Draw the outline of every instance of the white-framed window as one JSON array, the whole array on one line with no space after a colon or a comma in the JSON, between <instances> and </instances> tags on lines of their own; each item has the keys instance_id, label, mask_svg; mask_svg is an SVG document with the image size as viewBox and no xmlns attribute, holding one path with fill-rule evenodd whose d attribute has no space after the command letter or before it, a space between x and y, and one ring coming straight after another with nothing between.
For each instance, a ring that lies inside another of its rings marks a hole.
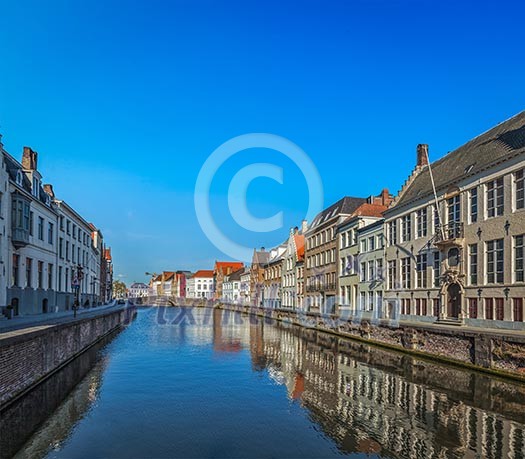
<instances>
[{"instance_id":1,"label":"white-framed window","mask_svg":"<svg viewBox=\"0 0 525 459\"><path fill-rule=\"evenodd\" d=\"M371 251L375 250L375 238L376 237L372 236L368 238L368 250Z\"/></svg>"},{"instance_id":2,"label":"white-framed window","mask_svg":"<svg viewBox=\"0 0 525 459\"><path fill-rule=\"evenodd\" d=\"M427 208L425 207L426 208L419 209L416 214L417 224L417 237L419 238L428 236L427 235Z\"/></svg>"},{"instance_id":3,"label":"white-framed window","mask_svg":"<svg viewBox=\"0 0 525 459\"><path fill-rule=\"evenodd\" d=\"M377 278L383 280L383 260L381 259L377 259L376 262L376 274Z\"/></svg>"},{"instance_id":4,"label":"white-framed window","mask_svg":"<svg viewBox=\"0 0 525 459\"><path fill-rule=\"evenodd\" d=\"M486 242L486 248L487 264L486 269L487 283L493 284L494 283L503 283L504 271L504 239L498 239Z\"/></svg>"},{"instance_id":5,"label":"white-framed window","mask_svg":"<svg viewBox=\"0 0 525 459\"><path fill-rule=\"evenodd\" d=\"M397 272L396 261L398 260L392 260L388 261L388 288L391 290L395 289Z\"/></svg>"},{"instance_id":6,"label":"white-framed window","mask_svg":"<svg viewBox=\"0 0 525 459\"><path fill-rule=\"evenodd\" d=\"M440 266L441 262L440 258L440 254L439 250L434 252L433 261L433 265L434 283L434 287L439 287L440 285L440 270L441 272Z\"/></svg>"},{"instance_id":7,"label":"white-framed window","mask_svg":"<svg viewBox=\"0 0 525 459\"><path fill-rule=\"evenodd\" d=\"M475 187L470 190L469 191L469 217L470 223L474 223L477 222L478 216L478 189L479 188Z\"/></svg>"},{"instance_id":8,"label":"white-framed window","mask_svg":"<svg viewBox=\"0 0 525 459\"><path fill-rule=\"evenodd\" d=\"M524 168L514 173L514 193L515 209L525 209L525 179Z\"/></svg>"},{"instance_id":9,"label":"white-framed window","mask_svg":"<svg viewBox=\"0 0 525 459\"><path fill-rule=\"evenodd\" d=\"M461 218L460 209L461 211L460 202L460 196L459 194L447 199L448 219L448 223L459 222Z\"/></svg>"},{"instance_id":10,"label":"white-framed window","mask_svg":"<svg viewBox=\"0 0 525 459\"><path fill-rule=\"evenodd\" d=\"M375 262L373 261L369 261L368 264L368 280L370 281L374 281L375 279Z\"/></svg>"},{"instance_id":11,"label":"white-framed window","mask_svg":"<svg viewBox=\"0 0 525 459\"><path fill-rule=\"evenodd\" d=\"M478 281L477 273L478 267L478 246L477 243L468 245L469 267L469 285L477 285Z\"/></svg>"},{"instance_id":12,"label":"white-framed window","mask_svg":"<svg viewBox=\"0 0 525 459\"><path fill-rule=\"evenodd\" d=\"M411 216L412 215L408 214L404 216L403 216L401 220L401 233L402 241L400 242L406 242L410 240L411 236Z\"/></svg>"},{"instance_id":13,"label":"white-framed window","mask_svg":"<svg viewBox=\"0 0 525 459\"><path fill-rule=\"evenodd\" d=\"M524 263L524 239L525 235L514 236L514 282L525 282Z\"/></svg>"},{"instance_id":14,"label":"white-framed window","mask_svg":"<svg viewBox=\"0 0 525 459\"><path fill-rule=\"evenodd\" d=\"M389 245L392 246L396 244L397 244L397 220L394 220L388 223L388 231Z\"/></svg>"},{"instance_id":15,"label":"white-framed window","mask_svg":"<svg viewBox=\"0 0 525 459\"><path fill-rule=\"evenodd\" d=\"M486 192L487 200L487 218L490 218L498 216L503 215L504 209L504 197L503 176L487 183L486 187L487 193Z\"/></svg>"},{"instance_id":16,"label":"white-framed window","mask_svg":"<svg viewBox=\"0 0 525 459\"><path fill-rule=\"evenodd\" d=\"M406 257L401 259L401 284L402 288L407 289L409 289L411 285L411 269L410 257Z\"/></svg>"},{"instance_id":17,"label":"white-framed window","mask_svg":"<svg viewBox=\"0 0 525 459\"><path fill-rule=\"evenodd\" d=\"M417 286L419 288L427 288L427 277L426 273L427 269L427 254L423 253L416 256Z\"/></svg>"},{"instance_id":18,"label":"white-framed window","mask_svg":"<svg viewBox=\"0 0 525 459\"><path fill-rule=\"evenodd\" d=\"M366 264L365 262L361 262L360 265L360 280L361 282L365 282L366 280Z\"/></svg>"}]
</instances>

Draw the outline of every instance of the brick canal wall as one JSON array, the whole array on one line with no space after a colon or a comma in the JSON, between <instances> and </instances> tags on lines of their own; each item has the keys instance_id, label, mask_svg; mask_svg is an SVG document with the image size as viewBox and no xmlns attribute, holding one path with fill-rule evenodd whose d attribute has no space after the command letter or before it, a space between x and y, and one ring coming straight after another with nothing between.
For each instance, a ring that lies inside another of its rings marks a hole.
<instances>
[{"instance_id":1,"label":"brick canal wall","mask_svg":"<svg viewBox=\"0 0 525 459\"><path fill-rule=\"evenodd\" d=\"M6 333L4 337L0 337L0 409L4 407L18 396L42 381L49 375L62 367L108 334L129 323L134 316L136 309L130 307L103 312L99 315L76 319L72 321L49 326L36 327L11 333Z\"/></svg>"},{"instance_id":2,"label":"brick canal wall","mask_svg":"<svg viewBox=\"0 0 525 459\"><path fill-rule=\"evenodd\" d=\"M323 316L316 314L299 314L293 311L256 308L248 306L227 305L221 304L220 308L254 314L314 329L365 342L371 343L424 357L475 368L495 374L525 381L525 333L506 333L502 330L476 329L458 326L445 326L430 324L409 324L381 321L372 325L367 320L341 319L334 316Z\"/></svg>"}]
</instances>

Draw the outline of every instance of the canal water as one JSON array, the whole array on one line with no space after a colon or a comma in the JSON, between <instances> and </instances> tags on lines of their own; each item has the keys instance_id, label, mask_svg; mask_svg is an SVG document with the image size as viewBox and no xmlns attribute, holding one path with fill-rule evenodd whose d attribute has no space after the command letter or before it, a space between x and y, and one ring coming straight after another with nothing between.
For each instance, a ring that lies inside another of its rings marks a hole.
<instances>
[{"instance_id":1,"label":"canal water","mask_svg":"<svg viewBox=\"0 0 525 459\"><path fill-rule=\"evenodd\" d=\"M165 458L169 457L192 458L265 458L323 458L339 456L395 458L525 458L525 386L460 369L436 364L307 329L230 312L208 309L142 308L131 325L108 341L89 351L4 413L0 422L2 455L20 458Z\"/></svg>"}]
</instances>

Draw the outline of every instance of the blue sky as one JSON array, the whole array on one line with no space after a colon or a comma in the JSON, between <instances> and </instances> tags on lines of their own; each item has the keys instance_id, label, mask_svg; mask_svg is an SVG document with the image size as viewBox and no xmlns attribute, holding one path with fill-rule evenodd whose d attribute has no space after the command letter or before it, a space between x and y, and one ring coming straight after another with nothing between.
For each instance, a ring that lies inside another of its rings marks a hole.
<instances>
[{"instance_id":1,"label":"blue sky","mask_svg":"<svg viewBox=\"0 0 525 459\"><path fill-rule=\"evenodd\" d=\"M345 195L368 196L386 187L396 193L414 165L416 144L428 143L433 161L471 138L524 109L525 65L522 34L525 9L519 2L379 1L180 1L48 1L5 2L1 3L0 52L0 129L6 149L17 158L26 144L38 151L41 171L58 195L101 228L108 244L113 248L116 272L127 282L145 280L144 271L211 268L215 259L228 259L204 236L194 212L193 195L196 178L206 158L222 143L241 134L260 132L281 135L301 147L312 158L323 180L325 206ZM222 166L211 185L211 212L224 233L248 247L277 245L304 216L308 205L305 180L292 162L276 152L253 149L233 157ZM284 184L260 177L252 183L247 192L248 207L255 216L266 217L283 210L284 228L268 233L250 233L233 222L227 204L228 185L239 168L255 162L273 162L284 169Z\"/></svg>"}]
</instances>

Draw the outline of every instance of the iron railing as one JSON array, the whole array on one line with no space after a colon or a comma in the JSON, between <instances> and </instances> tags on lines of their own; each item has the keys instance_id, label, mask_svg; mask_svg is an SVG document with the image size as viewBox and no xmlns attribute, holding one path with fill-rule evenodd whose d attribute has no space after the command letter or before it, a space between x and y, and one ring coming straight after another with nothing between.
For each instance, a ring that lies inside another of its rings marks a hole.
<instances>
[{"instance_id":1,"label":"iron railing","mask_svg":"<svg viewBox=\"0 0 525 459\"><path fill-rule=\"evenodd\" d=\"M444 225L438 225L436 228L435 242L443 242L451 240L463 238L464 236L464 224L461 222L451 222Z\"/></svg>"}]
</instances>

